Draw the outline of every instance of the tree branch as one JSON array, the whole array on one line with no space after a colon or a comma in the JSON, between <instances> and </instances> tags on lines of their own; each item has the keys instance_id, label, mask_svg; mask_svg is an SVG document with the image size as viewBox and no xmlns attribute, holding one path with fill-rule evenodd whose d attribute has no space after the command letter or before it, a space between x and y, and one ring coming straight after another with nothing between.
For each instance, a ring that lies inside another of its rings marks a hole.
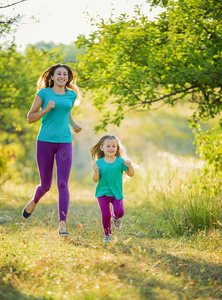
<instances>
[{"instance_id":1,"label":"tree branch","mask_svg":"<svg viewBox=\"0 0 222 300\"><path fill-rule=\"evenodd\" d=\"M196 88L196 86L191 87L187 88L186 88L182 90L173 92L169 94L165 95L164 96L154 100L148 101L142 101L141 105L142 104L147 104L156 102L164 99L165 98L175 95L180 93L187 92L192 89ZM134 103L136 104L130 104L130 106L138 105L138 103ZM190 92L195 92L193 91L192 91Z\"/></svg>"},{"instance_id":2,"label":"tree branch","mask_svg":"<svg viewBox=\"0 0 222 300\"><path fill-rule=\"evenodd\" d=\"M130 92L138 101L142 102L142 100L128 87L122 82L120 81L115 81L117 82Z\"/></svg>"},{"instance_id":3,"label":"tree branch","mask_svg":"<svg viewBox=\"0 0 222 300\"><path fill-rule=\"evenodd\" d=\"M20 19L20 16L16 16L16 17L6 20L2 21L0 21L0 24L5 24L9 25L13 23L14 23Z\"/></svg>"},{"instance_id":4,"label":"tree branch","mask_svg":"<svg viewBox=\"0 0 222 300\"><path fill-rule=\"evenodd\" d=\"M26 0L20 0L20 1L10 4L4 6L0 6L0 10L2 8L7 8L13 6L22 2L28 1Z\"/></svg>"}]
</instances>

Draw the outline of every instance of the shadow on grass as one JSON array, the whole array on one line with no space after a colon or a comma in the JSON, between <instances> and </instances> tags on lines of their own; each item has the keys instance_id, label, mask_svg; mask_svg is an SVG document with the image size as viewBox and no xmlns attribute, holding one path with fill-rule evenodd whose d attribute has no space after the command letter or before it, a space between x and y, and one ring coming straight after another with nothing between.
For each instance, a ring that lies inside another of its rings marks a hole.
<instances>
[{"instance_id":1,"label":"shadow on grass","mask_svg":"<svg viewBox=\"0 0 222 300\"><path fill-rule=\"evenodd\" d=\"M122 254L134 262L133 266L126 261L118 261L114 264L107 264L100 259L94 266L98 271L103 271L107 273L115 272L120 281L135 287L139 292L143 299L169 299L167 295L176 295L179 300L186 293L187 297L197 297L200 291L210 297L217 297L218 299L222 297L222 289L220 284L222 281L222 266L218 263L205 262L203 257L198 261L197 256L187 259L184 252L175 250L176 254L172 254L173 250L166 245L173 239L163 237L160 215L161 210L152 206L149 202L145 205L134 207L125 205L125 216L123 220L123 230L119 233L113 232L118 239L109 245L97 241L102 241L103 236L100 211L97 201L94 201L76 202L72 201L70 205L68 223L68 228L70 232L70 237L65 241L72 246L85 248L86 253L92 249L98 249L111 254ZM23 230L28 231L35 227L52 228L57 228L58 222L58 212L57 203L44 204L43 198L29 220L21 220L21 214L24 206L14 207L8 203L4 203L1 212L2 227L7 227L11 230L10 234L16 233L17 227L26 225ZM4 299L39 299L37 298L26 298L17 292L15 287L8 285L3 285L1 290L6 291ZM163 251L152 245L154 244L158 245L158 241L161 247L165 247ZM96 273L95 268L90 271ZM172 282L172 277L176 280ZM165 297L161 296L161 292Z\"/></svg>"},{"instance_id":2,"label":"shadow on grass","mask_svg":"<svg viewBox=\"0 0 222 300\"><path fill-rule=\"evenodd\" d=\"M18 291L15 286L13 286L10 282L9 284L3 283L0 280L0 299L3 300L29 300L43 300L47 298L41 297L42 298L36 297L38 298L31 296L26 296Z\"/></svg>"}]
</instances>

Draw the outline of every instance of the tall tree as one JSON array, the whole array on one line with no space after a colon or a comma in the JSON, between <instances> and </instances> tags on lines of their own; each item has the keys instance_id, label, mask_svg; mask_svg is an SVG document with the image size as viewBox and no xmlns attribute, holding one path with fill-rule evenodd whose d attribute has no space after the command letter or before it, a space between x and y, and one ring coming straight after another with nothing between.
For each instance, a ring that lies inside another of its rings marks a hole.
<instances>
[{"instance_id":1,"label":"tall tree","mask_svg":"<svg viewBox=\"0 0 222 300\"><path fill-rule=\"evenodd\" d=\"M103 19L97 24L99 28L88 37L80 35L76 44L87 52L77 57L80 63L76 66L81 77L81 81L85 88L93 91L94 105L99 109L105 108L111 95L112 102L116 109L112 117L109 110L105 114L101 124L97 126L95 130L105 129L108 123L119 125L127 110L132 109L146 110L151 108L154 103L167 103L173 105L184 98L197 104L196 118L206 118L213 117L222 110L222 78L221 74L222 66L222 6L220 1L212 0L179 0L177 1L170 1L165 12L159 15L156 22L150 21L137 7L135 17L129 19L127 15L122 15L116 20L110 19L106 24Z\"/></svg>"}]
</instances>

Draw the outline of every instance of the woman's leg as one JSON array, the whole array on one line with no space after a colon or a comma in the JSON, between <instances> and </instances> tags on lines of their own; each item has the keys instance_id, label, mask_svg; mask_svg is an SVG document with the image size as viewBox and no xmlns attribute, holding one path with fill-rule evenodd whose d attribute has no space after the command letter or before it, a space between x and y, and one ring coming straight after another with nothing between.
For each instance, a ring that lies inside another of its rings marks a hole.
<instances>
[{"instance_id":1,"label":"woman's leg","mask_svg":"<svg viewBox=\"0 0 222 300\"><path fill-rule=\"evenodd\" d=\"M71 168L72 160L72 143L61 143L56 154L57 174L57 184L59 195L59 200L58 204L59 208L59 221L66 221L69 205L69 195L68 182Z\"/></svg>"},{"instance_id":2,"label":"woman's leg","mask_svg":"<svg viewBox=\"0 0 222 300\"><path fill-rule=\"evenodd\" d=\"M54 157L56 149L56 144L47 142L37 141L36 153L36 157L39 171L40 179L41 183L40 184L36 189L33 199L29 202L25 208L25 211L29 214L31 214L38 202L50 188L51 186L53 174Z\"/></svg>"},{"instance_id":3,"label":"woman's leg","mask_svg":"<svg viewBox=\"0 0 222 300\"><path fill-rule=\"evenodd\" d=\"M110 235L112 234L111 225L111 216L110 203L112 198L113 200L113 197L105 196L101 196L103 197L98 197L98 200L102 216L102 222L105 235Z\"/></svg>"},{"instance_id":4,"label":"woman's leg","mask_svg":"<svg viewBox=\"0 0 222 300\"><path fill-rule=\"evenodd\" d=\"M41 183L37 188L33 199L35 203L39 203L38 202L45 194L47 192L50 190L52 182L53 174L54 158L57 147L57 143L51 143L47 142L37 141L37 152L36 150L37 161L40 177Z\"/></svg>"}]
</instances>

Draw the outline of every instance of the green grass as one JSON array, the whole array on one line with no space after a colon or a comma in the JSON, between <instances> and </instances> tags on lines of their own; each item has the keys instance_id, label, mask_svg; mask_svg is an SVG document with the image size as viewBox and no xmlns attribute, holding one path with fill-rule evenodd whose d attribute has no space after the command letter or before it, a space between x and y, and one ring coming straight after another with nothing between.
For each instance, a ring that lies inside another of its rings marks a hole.
<instances>
[{"instance_id":1,"label":"green grass","mask_svg":"<svg viewBox=\"0 0 222 300\"><path fill-rule=\"evenodd\" d=\"M52 189L41 201L30 219L24 221L21 217L22 210L34 191L36 185L30 184L16 185L8 181L2 188L0 198L1 209L0 270L0 299L18 300L23 299L222 299L222 239L220 230L200 231L191 236L181 236L171 235L162 214L163 208L153 192L149 188L136 190L135 187L140 178L136 176L132 181L125 183L125 215L123 219L123 228L121 232L114 232L114 241L107 245L102 242L103 235L99 208L94 195L94 188L80 186L76 183L70 183L71 199L68 222L69 238L60 238L57 231L58 225L57 214L57 191L54 185Z\"/></svg>"},{"instance_id":2,"label":"green grass","mask_svg":"<svg viewBox=\"0 0 222 300\"><path fill-rule=\"evenodd\" d=\"M202 163L186 156L195 154L195 149L192 144L194 136L186 121L193 112L188 106L181 106L142 113L132 112L126 117L120 128L109 126L107 132L116 134L124 145L130 157L139 166L134 177L123 185L125 192L123 226L121 232L113 232L114 236L113 242L107 245L102 242L103 236L100 211L94 195L95 186L92 181L92 164L89 154L89 149L104 133L94 134L93 129L100 118L94 107L84 99L74 118L84 127L82 133L73 136L74 146L74 155L72 173L70 177L70 188L71 198L67 228L69 232L69 238L59 238L58 233L58 196L54 181L52 188L40 202L29 220L21 219L21 213L25 205L33 195L36 185L29 182L38 178L34 151L25 157L26 166L16 164L17 170L13 174L12 181L5 182L0 188L0 300L39 299L125 299L174 299L222 299L222 259L221 214L221 196L217 195L216 202L208 197L202 198L197 191L193 195L189 183L191 170L196 170L196 175ZM212 213L217 212L218 228L212 227ZM203 226L206 219L208 226Z\"/></svg>"}]
</instances>

